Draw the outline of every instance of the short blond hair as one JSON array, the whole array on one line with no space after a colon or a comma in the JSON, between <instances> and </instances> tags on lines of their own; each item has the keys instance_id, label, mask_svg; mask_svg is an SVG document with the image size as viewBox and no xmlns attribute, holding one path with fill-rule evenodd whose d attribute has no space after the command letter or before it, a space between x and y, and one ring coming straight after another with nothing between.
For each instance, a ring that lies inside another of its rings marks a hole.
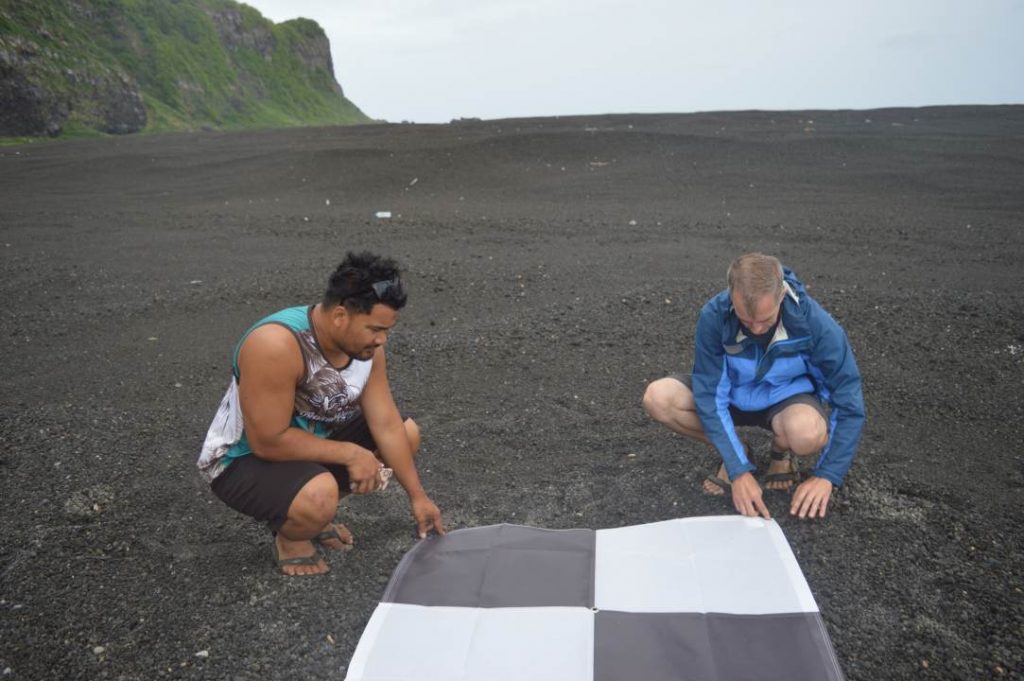
<instances>
[{"instance_id":1,"label":"short blond hair","mask_svg":"<svg viewBox=\"0 0 1024 681\"><path fill-rule=\"evenodd\" d=\"M775 257L755 252L742 255L734 260L730 265L727 272L728 287L731 294L740 298L748 310L753 310L759 300L768 295L772 296L774 301L781 302L784 294L783 269L780 261Z\"/></svg>"}]
</instances>

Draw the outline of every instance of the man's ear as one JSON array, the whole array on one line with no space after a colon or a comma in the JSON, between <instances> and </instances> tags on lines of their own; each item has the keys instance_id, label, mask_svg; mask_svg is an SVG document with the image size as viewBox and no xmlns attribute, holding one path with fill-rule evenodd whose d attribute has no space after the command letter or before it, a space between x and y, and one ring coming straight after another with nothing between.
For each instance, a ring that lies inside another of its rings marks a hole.
<instances>
[{"instance_id":1,"label":"man's ear","mask_svg":"<svg viewBox=\"0 0 1024 681\"><path fill-rule=\"evenodd\" d=\"M351 314L344 304L339 303L330 310L330 317L332 325L339 327L347 326L351 318Z\"/></svg>"}]
</instances>

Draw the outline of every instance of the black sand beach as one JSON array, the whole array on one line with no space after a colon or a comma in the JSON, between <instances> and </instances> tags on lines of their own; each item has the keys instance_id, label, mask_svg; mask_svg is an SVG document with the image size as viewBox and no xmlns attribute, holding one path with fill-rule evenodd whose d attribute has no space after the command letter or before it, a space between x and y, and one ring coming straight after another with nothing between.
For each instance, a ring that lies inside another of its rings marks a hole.
<instances>
[{"instance_id":1,"label":"black sand beach","mask_svg":"<svg viewBox=\"0 0 1024 681\"><path fill-rule=\"evenodd\" d=\"M197 474L194 459L229 376L231 346L252 321L281 307L317 301L328 273L350 248L390 253L405 265L411 297L389 346L389 370L398 401L423 427L420 473L451 529L506 522L553 528L602 528L732 512L728 502L701 494L700 482L716 465L713 455L649 422L639 406L644 385L669 371L689 369L697 311L722 285L727 264L738 253L758 249L777 255L799 275L850 336L863 375L868 419L854 467L824 521L787 518L787 493L768 492L768 503L797 555L829 629L841 666L850 680L1024 678L1024 276L1024 107L959 107L868 111L612 116L133 137L0 148L2 338L0 414L0 679L340 679L391 572L413 543L405 496L400 490L344 501L338 517L356 533L356 550L332 557L328 576L290 579L272 570L269 532L217 502Z\"/></svg>"}]
</instances>

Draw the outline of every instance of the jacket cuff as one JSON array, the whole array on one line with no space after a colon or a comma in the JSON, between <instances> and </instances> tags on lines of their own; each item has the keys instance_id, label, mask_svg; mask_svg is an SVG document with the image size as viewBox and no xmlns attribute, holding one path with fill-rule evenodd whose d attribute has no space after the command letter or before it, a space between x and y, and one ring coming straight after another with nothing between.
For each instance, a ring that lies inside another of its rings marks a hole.
<instances>
[{"instance_id":1,"label":"jacket cuff","mask_svg":"<svg viewBox=\"0 0 1024 681\"><path fill-rule=\"evenodd\" d=\"M734 481L738 477L743 474L747 472L751 472L756 471L756 467L753 463L749 463L740 467L735 474L727 467L726 469L730 482Z\"/></svg>"},{"instance_id":2,"label":"jacket cuff","mask_svg":"<svg viewBox=\"0 0 1024 681\"><path fill-rule=\"evenodd\" d=\"M842 476L838 476L832 473L818 469L813 469L810 474L811 476L818 477L828 480L837 488L842 487L844 478Z\"/></svg>"}]
</instances>

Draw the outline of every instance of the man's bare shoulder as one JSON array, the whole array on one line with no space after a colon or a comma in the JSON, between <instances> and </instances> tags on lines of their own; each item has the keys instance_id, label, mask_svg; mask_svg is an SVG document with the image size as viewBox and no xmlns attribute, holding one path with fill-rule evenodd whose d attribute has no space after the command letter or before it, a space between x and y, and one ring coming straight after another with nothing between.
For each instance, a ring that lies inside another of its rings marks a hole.
<instances>
[{"instance_id":1,"label":"man's bare shoulder","mask_svg":"<svg viewBox=\"0 0 1024 681\"><path fill-rule=\"evenodd\" d=\"M294 374L302 372L302 357L298 342L291 330L281 324L267 323L251 331L242 344L239 354L239 364L241 369L258 369L263 372Z\"/></svg>"}]
</instances>

